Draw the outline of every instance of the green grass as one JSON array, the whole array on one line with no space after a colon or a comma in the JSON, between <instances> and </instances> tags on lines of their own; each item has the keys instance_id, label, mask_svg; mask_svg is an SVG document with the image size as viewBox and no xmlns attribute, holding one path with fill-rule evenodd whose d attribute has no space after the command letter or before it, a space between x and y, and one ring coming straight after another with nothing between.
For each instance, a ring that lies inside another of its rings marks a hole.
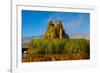
<instances>
[{"instance_id":1,"label":"green grass","mask_svg":"<svg viewBox=\"0 0 100 73\"><path fill-rule=\"evenodd\" d=\"M46 55L59 54L65 54L69 55L72 60L74 57L73 58L74 54L81 54L83 58L89 58L90 54L90 45L89 41L88 41L84 39L49 39L51 40L45 39L35 39L31 41L29 45L28 54L37 54L44 55L42 54Z\"/></svg>"}]
</instances>

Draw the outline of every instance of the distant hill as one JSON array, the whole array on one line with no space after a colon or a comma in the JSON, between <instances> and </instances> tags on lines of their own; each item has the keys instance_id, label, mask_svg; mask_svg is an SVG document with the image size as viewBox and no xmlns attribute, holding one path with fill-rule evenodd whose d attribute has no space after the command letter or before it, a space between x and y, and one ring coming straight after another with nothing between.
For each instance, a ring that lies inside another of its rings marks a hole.
<instances>
[{"instance_id":1,"label":"distant hill","mask_svg":"<svg viewBox=\"0 0 100 73\"><path fill-rule=\"evenodd\" d=\"M42 39L44 37L42 36L30 36L28 37L22 37L22 43L29 43L31 40L36 39Z\"/></svg>"},{"instance_id":2,"label":"distant hill","mask_svg":"<svg viewBox=\"0 0 100 73\"><path fill-rule=\"evenodd\" d=\"M68 35L70 36L70 39L83 39L90 40L90 34L88 33L80 34L76 33L78 34L72 34Z\"/></svg>"}]
</instances>

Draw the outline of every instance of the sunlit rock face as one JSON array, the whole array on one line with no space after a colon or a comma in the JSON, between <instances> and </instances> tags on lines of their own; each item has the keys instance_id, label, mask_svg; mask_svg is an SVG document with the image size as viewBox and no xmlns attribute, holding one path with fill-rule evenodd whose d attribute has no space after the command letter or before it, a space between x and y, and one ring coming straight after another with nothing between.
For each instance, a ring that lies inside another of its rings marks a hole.
<instances>
[{"instance_id":1,"label":"sunlit rock face","mask_svg":"<svg viewBox=\"0 0 100 73\"><path fill-rule=\"evenodd\" d=\"M44 36L44 38L49 39L57 38L61 39L64 38L68 38L69 40L69 38L68 34L66 34L63 28L63 26L60 20L57 20L55 24L54 25L51 19L48 24L48 26Z\"/></svg>"}]
</instances>

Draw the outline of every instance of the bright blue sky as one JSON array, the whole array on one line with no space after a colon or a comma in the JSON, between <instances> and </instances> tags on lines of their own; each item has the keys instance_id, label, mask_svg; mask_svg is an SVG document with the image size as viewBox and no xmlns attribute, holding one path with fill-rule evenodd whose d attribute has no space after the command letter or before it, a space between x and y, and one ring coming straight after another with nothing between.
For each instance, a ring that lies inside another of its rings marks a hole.
<instances>
[{"instance_id":1,"label":"bright blue sky","mask_svg":"<svg viewBox=\"0 0 100 73\"><path fill-rule=\"evenodd\" d=\"M74 34L76 33L81 34L86 33L90 33L90 14L88 13L83 13L67 12L56 12L40 11L36 11L26 10L22 10L22 37L33 36L39 36L44 35L47 28L48 22L51 18L53 22L55 25L56 20L59 19L60 19L64 29L66 33L70 34Z\"/></svg>"}]
</instances>

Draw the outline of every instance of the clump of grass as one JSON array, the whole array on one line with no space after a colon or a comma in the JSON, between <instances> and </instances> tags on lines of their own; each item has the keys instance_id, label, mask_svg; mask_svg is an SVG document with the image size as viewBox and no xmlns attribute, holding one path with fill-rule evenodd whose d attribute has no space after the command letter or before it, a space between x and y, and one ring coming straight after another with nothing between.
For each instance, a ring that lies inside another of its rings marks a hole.
<instances>
[{"instance_id":1,"label":"clump of grass","mask_svg":"<svg viewBox=\"0 0 100 73\"><path fill-rule=\"evenodd\" d=\"M84 59L88 58L89 58L90 54L90 51L89 42L86 41L88 40L82 39L49 39L51 40L45 39L35 39L31 41L29 45L29 48L27 52L29 53L27 54L31 54L46 55L61 54L67 54L69 57L69 59L72 59L83 58L81 59L86 58Z\"/></svg>"}]
</instances>

